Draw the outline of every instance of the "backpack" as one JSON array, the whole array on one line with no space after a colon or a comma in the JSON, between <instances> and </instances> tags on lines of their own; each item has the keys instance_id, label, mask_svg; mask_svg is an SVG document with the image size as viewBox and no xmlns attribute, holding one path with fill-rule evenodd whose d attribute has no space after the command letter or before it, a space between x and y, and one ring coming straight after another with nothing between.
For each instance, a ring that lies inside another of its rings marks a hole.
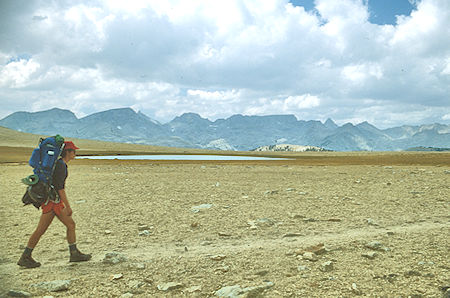
<instances>
[{"instance_id":1,"label":"backpack","mask_svg":"<svg viewBox=\"0 0 450 298\"><path fill-rule=\"evenodd\" d=\"M45 139L41 138L39 144L38 148L34 149L29 160L29 164L33 169L34 174L22 179L22 182L28 186L26 191L22 199L24 205L32 204L37 208L38 208L49 200L55 200L57 193L52 184L52 178L56 163L64 147L64 138L59 135L46 138Z\"/></svg>"}]
</instances>

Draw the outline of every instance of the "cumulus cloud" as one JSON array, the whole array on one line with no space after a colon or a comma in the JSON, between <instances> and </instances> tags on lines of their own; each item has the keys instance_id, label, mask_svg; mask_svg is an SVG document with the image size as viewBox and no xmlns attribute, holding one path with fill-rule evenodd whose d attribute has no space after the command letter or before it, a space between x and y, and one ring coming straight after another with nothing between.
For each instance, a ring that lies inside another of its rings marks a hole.
<instances>
[{"instance_id":1,"label":"cumulus cloud","mask_svg":"<svg viewBox=\"0 0 450 298\"><path fill-rule=\"evenodd\" d=\"M80 116L110 108L130 106L164 122L184 112L196 112L211 119L228 117L235 113L248 114L267 114L284 113L295 114L298 118L324 120L330 116L338 122L366 120L380 126L422 123L426 121L448 121L450 85L450 4L447 0L424 0L415 2L415 8L409 16L398 16L395 25L378 25L370 23L367 0L315 0L315 10L308 11L285 0L252 1L248 0L212 1L155 1L104 1L52 2L38 1L2 1L0 24L0 81L1 117L18 110L36 110L57 107L70 109Z\"/></svg>"}]
</instances>

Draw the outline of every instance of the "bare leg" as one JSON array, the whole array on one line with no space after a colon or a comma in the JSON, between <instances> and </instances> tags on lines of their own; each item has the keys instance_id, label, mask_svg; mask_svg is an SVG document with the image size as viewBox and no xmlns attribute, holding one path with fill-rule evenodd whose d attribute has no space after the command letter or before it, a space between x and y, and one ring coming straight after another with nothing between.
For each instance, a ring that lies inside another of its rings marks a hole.
<instances>
[{"instance_id":1,"label":"bare leg","mask_svg":"<svg viewBox=\"0 0 450 298\"><path fill-rule=\"evenodd\" d=\"M32 251L39 241L42 235L44 234L51 223L55 215L53 211L52 212L46 213L41 215L38 225L36 229L30 237L28 242L27 247L23 253L17 264L20 266L27 268L35 268L40 266L41 264L35 261L31 256Z\"/></svg>"},{"instance_id":2,"label":"bare leg","mask_svg":"<svg viewBox=\"0 0 450 298\"><path fill-rule=\"evenodd\" d=\"M53 211L52 212L46 213L41 215L40 220L36 229L30 237L26 247L33 248L36 246L40 239L43 234L44 234L51 223L55 215Z\"/></svg>"},{"instance_id":3,"label":"bare leg","mask_svg":"<svg viewBox=\"0 0 450 298\"><path fill-rule=\"evenodd\" d=\"M67 228L67 240L69 245L70 257L70 262L81 262L88 261L92 258L90 254L84 254L79 251L76 246L76 242L75 223L72 218L72 217L67 214L67 210L65 207L58 216L58 218Z\"/></svg>"},{"instance_id":4,"label":"bare leg","mask_svg":"<svg viewBox=\"0 0 450 298\"><path fill-rule=\"evenodd\" d=\"M69 244L73 244L76 243L75 223L71 216L68 215L66 210L68 209L64 208L61 212L60 215L57 215L58 219L66 226L67 230L67 241Z\"/></svg>"}]
</instances>

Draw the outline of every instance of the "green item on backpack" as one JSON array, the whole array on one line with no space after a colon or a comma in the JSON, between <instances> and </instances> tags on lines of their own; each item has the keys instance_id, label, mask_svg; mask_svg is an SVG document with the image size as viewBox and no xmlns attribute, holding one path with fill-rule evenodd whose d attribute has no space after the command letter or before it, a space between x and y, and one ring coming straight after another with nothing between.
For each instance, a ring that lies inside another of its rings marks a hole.
<instances>
[{"instance_id":1,"label":"green item on backpack","mask_svg":"<svg viewBox=\"0 0 450 298\"><path fill-rule=\"evenodd\" d=\"M34 185L38 183L39 179L40 178L36 175L34 174L32 175L27 176L29 177L24 178L20 181L23 181L21 182L27 185Z\"/></svg>"}]
</instances>

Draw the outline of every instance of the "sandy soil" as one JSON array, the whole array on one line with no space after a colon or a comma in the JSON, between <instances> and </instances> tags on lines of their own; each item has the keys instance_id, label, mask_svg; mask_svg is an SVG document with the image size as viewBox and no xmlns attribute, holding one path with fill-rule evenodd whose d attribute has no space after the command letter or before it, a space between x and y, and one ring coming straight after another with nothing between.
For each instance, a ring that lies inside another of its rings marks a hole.
<instances>
[{"instance_id":1,"label":"sandy soil","mask_svg":"<svg viewBox=\"0 0 450 298\"><path fill-rule=\"evenodd\" d=\"M31 173L31 168L23 163L0 163L0 218L2 229L0 244L0 296L12 289L25 291L37 296L51 295L55 297L119 297L128 292L140 297L214 296L216 291L226 286L257 287L272 281L273 286L249 294L266 297L352 297L358 295L369 297L441 297L440 287L450 285L450 197L450 165L390 165L385 163L362 165L303 165L299 163L223 163L205 162L191 163L75 161L70 165L66 188L77 225L78 247L84 252L93 253L93 261L75 264L69 263L64 227L56 218L32 255L43 265L36 269L20 269L16 264L31 233L37 224L41 212L31 206L21 207L21 200L25 187L19 180ZM72 280L69 289L62 292L49 292L30 285L52 280ZM102 263L107 252L119 252L127 257L127 261L114 265ZM182 284L177 289L162 291L158 287L171 282ZM310 261L303 253L309 250L317 251L317 261ZM365 246L375 240L382 245L379 251ZM150 234L138 236L145 224ZM310 248L324 243L325 249ZM377 253L372 260L367 257L373 252Z\"/></svg>"}]
</instances>

